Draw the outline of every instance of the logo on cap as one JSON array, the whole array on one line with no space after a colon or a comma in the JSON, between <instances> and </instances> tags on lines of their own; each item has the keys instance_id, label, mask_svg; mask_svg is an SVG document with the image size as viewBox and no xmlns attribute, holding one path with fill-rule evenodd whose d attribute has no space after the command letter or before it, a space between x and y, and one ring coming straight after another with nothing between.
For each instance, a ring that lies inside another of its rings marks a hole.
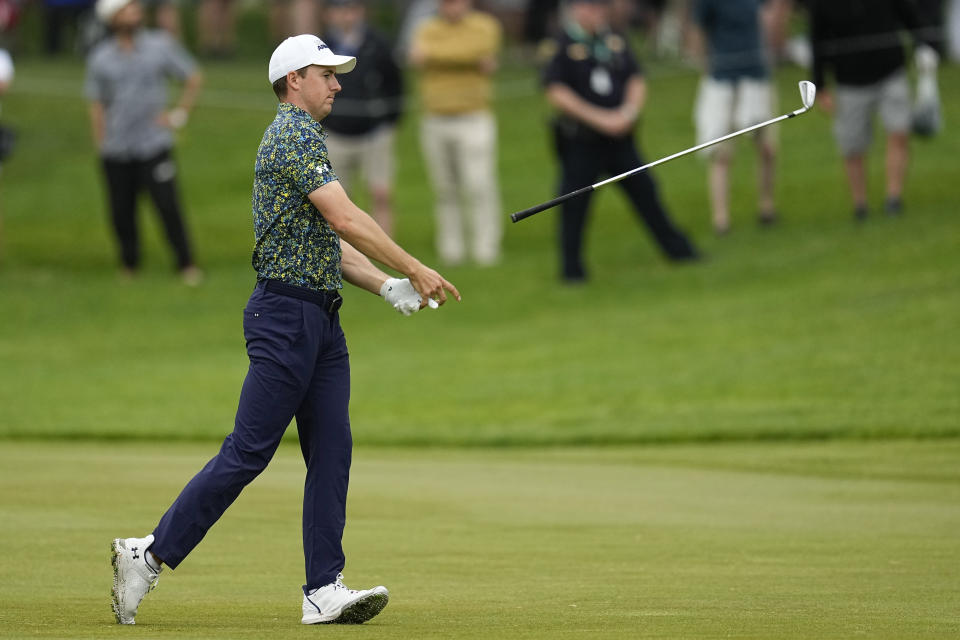
<instances>
[{"instance_id":1,"label":"logo on cap","mask_svg":"<svg viewBox=\"0 0 960 640\"><path fill-rule=\"evenodd\" d=\"M326 44L322 43L317 46L318 51L321 51L325 49L329 49L329 48Z\"/></svg>"}]
</instances>

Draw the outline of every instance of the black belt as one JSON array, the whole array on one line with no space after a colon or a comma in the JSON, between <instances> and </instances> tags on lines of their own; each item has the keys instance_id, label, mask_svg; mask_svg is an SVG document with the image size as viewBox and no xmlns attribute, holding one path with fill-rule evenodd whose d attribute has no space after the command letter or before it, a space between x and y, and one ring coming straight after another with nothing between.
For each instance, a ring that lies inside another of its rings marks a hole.
<instances>
[{"instance_id":1,"label":"black belt","mask_svg":"<svg viewBox=\"0 0 960 640\"><path fill-rule=\"evenodd\" d=\"M313 303L319 306L331 315L339 310L342 305L343 299L338 290L328 290L318 291L272 279L258 280L258 285L262 284L265 290L269 292L299 299Z\"/></svg>"}]
</instances>

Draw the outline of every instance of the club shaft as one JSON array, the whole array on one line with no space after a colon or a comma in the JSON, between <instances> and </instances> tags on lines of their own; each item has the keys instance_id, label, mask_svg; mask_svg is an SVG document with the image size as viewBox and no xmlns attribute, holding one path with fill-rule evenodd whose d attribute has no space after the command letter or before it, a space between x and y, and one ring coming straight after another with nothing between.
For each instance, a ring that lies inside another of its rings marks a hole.
<instances>
[{"instance_id":1,"label":"club shaft","mask_svg":"<svg viewBox=\"0 0 960 640\"><path fill-rule=\"evenodd\" d=\"M570 199L583 195L607 184L617 182L640 172L675 159L761 128L796 116L805 112L809 109L805 107L726 135L673 154L591 185L563 195L533 207L511 214L511 221L516 222L540 212L549 209Z\"/></svg>"},{"instance_id":2,"label":"club shaft","mask_svg":"<svg viewBox=\"0 0 960 640\"><path fill-rule=\"evenodd\" d=\"M632 175L653 167L712 146L733 138L790 118L803 113L806 109L800 109L793 112L779 116L774 118L695 146L654 161L592 185L594 189L598 188L607 184L617 182Z\"/></svg>"},{"instance_id":3,"label":"club shaft","mask_svg":"<svg viewBox=\"0 0 960 640\"><path fill-rule=\"evenodd\" d=\"M546 202L524 210L511 214L511 220L515 222L555 206L573 198L578 197L594 190L595 185L591 185L563 195Z\"/></svg>"}]
</instances>

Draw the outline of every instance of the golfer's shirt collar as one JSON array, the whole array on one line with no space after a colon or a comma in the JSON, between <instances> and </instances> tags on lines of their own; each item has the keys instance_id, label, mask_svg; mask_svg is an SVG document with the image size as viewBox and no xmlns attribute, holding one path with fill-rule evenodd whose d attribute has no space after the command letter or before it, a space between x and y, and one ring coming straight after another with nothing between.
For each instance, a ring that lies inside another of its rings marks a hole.
<instances>
[{"instance_id":1,"label":"golfer's shirt collar","mask_svg":"<svg viewBox=\"0 0 960 640\"><path fill-rule=\"evenodd\" d=\"M305 110L289 102L281 102L278 107L278 116L291 118L292 120L297 121L300 126L308 126L316 130L322 140L326 139L327 133L320 122L316 120Z\"/></svg>"}]
</instances>

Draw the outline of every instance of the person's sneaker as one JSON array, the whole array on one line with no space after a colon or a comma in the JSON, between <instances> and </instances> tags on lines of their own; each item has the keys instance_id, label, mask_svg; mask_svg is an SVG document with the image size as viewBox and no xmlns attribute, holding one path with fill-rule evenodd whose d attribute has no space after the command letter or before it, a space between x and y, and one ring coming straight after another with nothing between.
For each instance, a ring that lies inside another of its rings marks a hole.
<instances>
[{"instance_id":1,"label":"person's sneaker","mask_svg":"<svg viewBox=\"0 0 960 640\"><path fill-rule=\"evenodd\" d=\"M145 555L147 549L154 541L154 536L150 535L145 538L114 539L112 543L112 563L114 571L114 584L112 592L112 609L119 624L135 624L135 618L139 604L145 595L155 587L161 569L156 571L146 562Z\"/></svg>"},{"instance_id":2,"label":"person's sneaker","mask_svg":"<svg viewBox=\"0 0 960 640\"><path fill-rule=\"evenodd\" d=\"M778 212L774 210L765 211L758 214L758 224L762 227L770 227L776 225L779 220L779 216Z\"/></svg>"},{"instance_id":3,"label":"person's sneaker","mask_svg":"<svg viewBox=\"0 0 960 640\"><path fill-rule=\"evenodd\" d=\"M885 202L885 211L888 216L895 217L901 215L903 211L903 203L901 198L897 197L888 197Z\"/></svg>"},{"instance_id":4,"label":"person's sneaker","mask_svg":"<svg viewBox=\"0 0 960 640\"><path fill-rule=\"evenodd\" d=\"M389 597L388 590L383 586L378 586L371 589L358 591L347 588L342 581L342 574L338 574L336 581L304 595L302 609L302 624L332 623L347 624L361 624L379 614L387 604Z\"/></svg>"},{"instance_id":5,"label":"person's sneaker","mask_svg":"<svg viewBox=\"0 0 960 640\"><path fill-rule=\"evenodd\" d=\"M855 222L862 222L866 220L868 216L868 209L866 205L857 205L854 210L853 217Z\"/></svg>"},{"instance_id":6,"label":"person's sneaker","mask_svg":"<svg viewBox=\"0 0 960 640\"><path fill-rule=\"evenodd\" d=\"M204 272L195 266L188 266L180 270L181 281L188 287L197 287L201 285L204 279Z\"/></svg>"}]
</instances>

